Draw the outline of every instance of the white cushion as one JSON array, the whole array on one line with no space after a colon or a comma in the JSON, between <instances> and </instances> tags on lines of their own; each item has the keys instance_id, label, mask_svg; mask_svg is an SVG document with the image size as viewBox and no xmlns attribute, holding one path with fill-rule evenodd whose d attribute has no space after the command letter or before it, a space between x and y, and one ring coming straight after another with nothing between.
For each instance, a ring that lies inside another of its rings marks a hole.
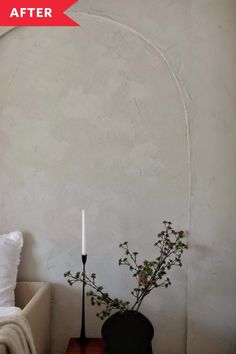
<instances>
[{"instance_id":1,"label":"white cushion","mask_svg":"<svg viewBox=\"0 0 236 354\"><path fill-rule=\"evenodd\" d=\"M8 234L0 235L0 306L15 306L15 299L14 292L16 285L17 273L20 260L20 255L23 244L23 237L21 232L17 231Z\"/></svg>"},{"instance_id":2,"label":"white cushion","mask_svg":"<svg viewBox=\"0 0 236 354\"><path fill-rule=\"evenodd\" d=\"M23 312L22 311L19 307L0 307L0 319L1 317L10 316L19 315Z\"/></svg>"}]
</instances>

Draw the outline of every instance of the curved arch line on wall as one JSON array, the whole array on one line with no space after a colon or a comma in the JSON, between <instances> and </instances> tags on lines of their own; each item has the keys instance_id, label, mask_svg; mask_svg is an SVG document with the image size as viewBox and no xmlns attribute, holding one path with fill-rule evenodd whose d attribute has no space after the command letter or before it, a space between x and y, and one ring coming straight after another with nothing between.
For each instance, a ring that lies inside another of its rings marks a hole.
<instances>
[{"instance_id":1,"label":"curved arch line on wall","mask_svg":"<svg viewBox=\"0 0 236 354\"><path fill-rule=\"evenodd\" d=\"M190 228L190 224L191 192L191 147L190 142L189 121L189 117L186 104L183 90L175 72L163 51L155 45L148 39L142 34L133 28L114 19L107 16L88 12L79 11L79 14L92 17L115 24L115 25L120 26L137 36L152 48L155 52L159 54L162 59L169 70L178 90L183 107L184 111L184 115L186 130L187 147L188 159L188 228ZM2 38L13 30L19 27L14 27L5 30L1 35L0 33L0 38ZM72 10L68 12L78 13L78 11Z\"/></svg>"},{"instance_id":2,"label":"curved arch line on wall","mask_svg":"<svg viewBox=\"0 0 236 354\"><path fill-rule=\"evenodd\" d=\"M178 90L183 107L184 111L184 115L186 130L187 149L188 159L188 228L190 228L190 216L191 194L191 149L190 142L189 121L189 117L187 109L187 105L185 101L185 98L183 90L175 72L163 51L155 45L148 39L144 35L137 31L135 29L112 18L107 16L88 12L79 11L79 14L97 18L114 24L122 27L137 36L152 48L155 52L159 54L162 59L169 70ZM71 10L70 12L78 13L78 11Z\"/></svg>"}]
</instances>

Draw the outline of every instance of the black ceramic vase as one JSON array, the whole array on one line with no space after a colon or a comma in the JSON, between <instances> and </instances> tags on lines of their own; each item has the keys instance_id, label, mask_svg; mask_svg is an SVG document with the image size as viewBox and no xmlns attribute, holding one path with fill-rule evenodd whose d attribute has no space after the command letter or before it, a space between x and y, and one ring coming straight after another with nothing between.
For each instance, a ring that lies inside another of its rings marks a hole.
<instances>
[{"instance_id":1,"label":"black ceramic vase","mask_svg":"<svg viewBox=\"0 0 236 354\"><path fill-rule=\"evenodd\" d=\"M151 341L155 332L151 323L144 315L136 311L128 310L122 313L118 312L109 317L104 323L102 327L102 336L104 340L106 352L109 354L152 354Z\"/></svg>"}]
</instances>

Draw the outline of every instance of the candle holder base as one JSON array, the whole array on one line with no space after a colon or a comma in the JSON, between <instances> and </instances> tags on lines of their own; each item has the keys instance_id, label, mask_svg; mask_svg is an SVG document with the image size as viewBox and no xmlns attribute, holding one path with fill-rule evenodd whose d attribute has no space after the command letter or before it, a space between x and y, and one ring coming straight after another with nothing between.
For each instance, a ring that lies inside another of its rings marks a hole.
<instances>
[{"instance_id":1,"label":"candle holder base","mask_svg":"<svg viewBox=\"0 0 236 354\"><path fill-rule=\"evenodd\" d=\"M78 339L81 346L85 346L87 344L88 340L88 338L86 337L82 337L78 338Z\"/></svg>"},{"instance_id":2,"label":"candle holder base","mask_svg":"<svg viewBox=\"0 0 236 354\"><path fill-rule=\"evenodd\" d=\"M86 279L85 277L86 271L85 266L87 259L87 255L83 255L82 253L83 272L83 284L82 301L82 316L81 325L80 340L80 344L84 346L87 341L87 339L85 333L85 284L86 286L85 279Z\"/></svg>"}]
</instances>

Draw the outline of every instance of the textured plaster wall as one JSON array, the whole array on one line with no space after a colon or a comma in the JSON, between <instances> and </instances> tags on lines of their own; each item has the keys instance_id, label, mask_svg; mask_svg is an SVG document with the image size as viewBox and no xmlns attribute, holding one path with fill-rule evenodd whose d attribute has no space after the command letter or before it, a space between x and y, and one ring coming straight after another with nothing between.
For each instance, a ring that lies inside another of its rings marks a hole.
<instances>
[{"instance_id":1,"label":"textured plaster wall","mask_svg":"<svg viewBox=\"0 0 236 354\"><path fill-rule=\"evenodd\" d=\"M183 269L172 272L173 286L167 290L153 293L141 308L155 326L154 353L170 354L197 353L215 354L234 353L236 349L234 331L236 323L235 302L235 216L236 203L234 183L236 170L235 151L235 84L235 1L229 1L131 1L121 2L106 0L94 1L80 1L70 12L81 24L81 28L18 28L0 38L0 132L1 232L17 229L24 230L25 244L20 271L20 279L51 281L53 290L52 354L64 353L68 337L78 335L80 327L80 287L69 288L63 278L64 270L80 268L80 247L81 209L86 208L88 244L88 271L97 271L98 279L116 296L126 296L132 283L124 270L118 268L117 263L120 253L117 244L128 239L132 248L140 250L143 258L154 256L152 245L163 219L172 219L177 227L189 230L190 249ZM95 315L96 310L87 304L87 335L99 337L101 324Z\"/></svg>"},{"instance_id":2,"label":"textured plaster wall","mask_svg":"<svg viewBox=\"0 0 236 354\"><path fill-rule=\"evenodd\" d=\"M236 339L235 335L236 321L236 258L235 254L236 246L236 190L235 186L236 174L236 95L236 44L235 40L236 22L236 1L194 1L192 9L193 36L192 45L192 83L191 87L192 103L191 114L192 162L191 241L191 250L189 258L188 284L188 353L194 354L201 353L205 354L212 353L236 353Z\"/></svg>"}]
</instances>

